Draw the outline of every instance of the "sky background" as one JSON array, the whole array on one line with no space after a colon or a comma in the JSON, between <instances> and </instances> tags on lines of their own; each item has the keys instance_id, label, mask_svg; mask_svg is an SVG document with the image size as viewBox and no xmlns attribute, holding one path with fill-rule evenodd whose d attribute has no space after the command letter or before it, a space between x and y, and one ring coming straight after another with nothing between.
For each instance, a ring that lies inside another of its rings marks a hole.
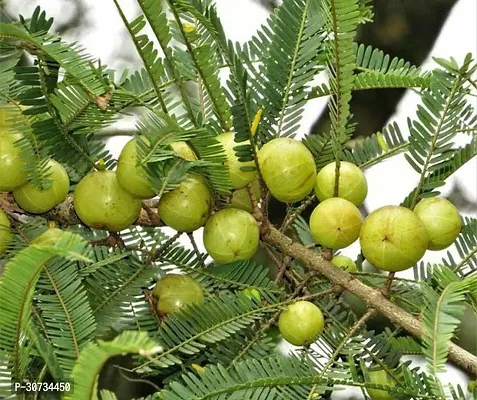
<instances>
[{"instance_id":1,"label":"sky background","mask_svg":"<svg viewBox=\"0 0 477 400\"><path fill-rule=\"evenodd\" d=\"M68 33L63 37L68 40L77 40L86 48L89 53L99 58L110 67L119 70L126 68L133 69L141 65L132 44L111 0L86 0L85 14L82 28ZM453 9L431 52L431 56L423 65L423 69L432 69L436 65L431 57L455 58L460 64L468 52L477 53L477 0L460 0ZM367 170L366 175L368 180L369 190L366 202L367 209L371 211L384 205L399 204L418 182L418 176L401 154ZM250 0L217 0L217 7L226 31L231 40L243 42L248 40L265 21L269 14L263 7ZM15 0L6 4L10 15L22 14L29 17L38 4L50 15L54 17L57 25L70 18L76 11L73 0L49 0L33 1ZM455 184L459 184L466 196L477 204L477 162L475 158L456 173L442 190L442 195L448 195ZM397 121L405 135L407 117L414 118L419 98L414 92L408 91L390 121ZM298 135L302 137L309 132L317 117L326 106L326 98L312 100L307 105ZM138 10L134 0L121 0L120 4L130 20L137 16ZM125 137L110 139L109 146L114 155L118 156L123 146L129 139ZM446 255L446 250L438 252L427 252L423 261L438 262ZM465 382L463 376L451 367L445 379L454 383ZM355 259L359 251L359 244L356 243L341 252ZM461 135L456 141L461 145L470 142L470 136ZM129 120L121 124L120 128L129 129L134 127L134 121ZM350 399L351 391L341 395L336 395L334 399ZM201 231L196 231L195 236L202 250ZM476 216L475 207L462 215ZM354 399L360 398L360 390L353 392ZM412 276L412 270L400 274L404 276ZM455 249L450 248L451 253L456 254ZM432 8L432 0L428 4ZM324 78L319 76L318 81Z\"/></svg>"}]
</instances>

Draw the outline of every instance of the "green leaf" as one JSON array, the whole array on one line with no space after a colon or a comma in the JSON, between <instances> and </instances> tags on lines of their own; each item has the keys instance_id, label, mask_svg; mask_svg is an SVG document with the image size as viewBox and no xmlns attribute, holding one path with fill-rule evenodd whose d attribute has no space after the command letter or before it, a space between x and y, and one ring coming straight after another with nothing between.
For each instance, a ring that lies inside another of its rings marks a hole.
<instances>
[{"instance_id":1,"label":"green leaf","mask_svg":"<svg viewBox=\"0 0 477 400\"><path fill-rule=\"evenodd\" d=\"M102 368L109 358L124 354L140 354L144 356L152 356L162 350L155 342L151 340L146 332L124 331L113 340L108 342L99 340L97 344L91 343L86 346L82 351L80 357L74 367L72 375L72 379L75 384L74 391L65 395L65 400L98 400L97 389L98 391L98 378Z\"/></svg>"},{"instance_id":2,"label":"green leaf","mask_svg":"<svg viewBox=\"0 0 477 400\"><path fill-rule=\"evenodd\" d=\"M423 352L427 359L430 373L435 374L446 371L444 365L447 361L448 349L448 345L461 321L460 320L465 308L464 304L465 296L471 289L477 285L477 277L473 276L465 279L459 282L452 282L445 287L441 293L437 293L426 282L421 282L420 287L423 295L424 303L422 314L422 319L423 335L422 344Z\"/></svg>"},{"instance_id":3,"label":"green leaf","mask_svg":"<svg viewBox=\"0 0 477 400\"><path fill-rule=\"evenodd\" d=\"M277 10L270 26L272 33L266 55L262 56L263 64L260 70L262 78L255 84L255 96L260 95L262 100L257 99L257 103L262 103L264 111L259 131L259 135L264 142L274 137L281 136L293 136L298 126L309 89L307 85L322 68L316 62L316 54L322 51L322 36L323 20L321 15L316 13L312 15L309 10L313 5L315 10L319 10L318 0L285 0Z\"/></svg>"},{"instance_id":4,"label":"green leaf","mask_svg":"<svg viewBox=\"0 0 477 400\"><path fill-rule=\"evenodd\" d=\"M435 181L433 186L424 185L432 172L452 164L452 157L455 150L452 146L452 141L462 123L462 118L469 118L469 105L466 98L467 90L466 79L477 67L471 67L472 59L467 59L459 71L447 70L435 70L432 76L430 87L422 93L422 105L418 105L417 119L409 122L410 135L409 142L409 154L405 155L406 159L420 175L419 182L410 199L404 204L413 210L423 192L432 192L432 188L439 186Z\"/></svg>"},{"instance_id":5,"label":"green leaf","mask_svg":"<svg viewBox=\"0 0 477 400\"><path fill-rule=\"evenodd\" d=\"M15 256L6 264L5 269L0 279L0 313L2 317L0 321L0 352L8 355L9 368L6 370L0 369L0 380L7 379L10 372L15 379L20 379L24 376L26 364L29 354L23 346L25 333L29 330L31 319L31 312L32 300L39 275L43 267L44 263L56 256L62 257L72 261L90 261L90 251L83 239L77 235L67 233L53 246L43 246L33 245L23 250Z\"/></svg>"},{"instance_id":6,"label":"green leaf","mask_svg":"<svg viewBox=\"0 0 477 400\"><path fill-rule=\"evenodd\" d=\"M44 265L37 287L40 292L36 299L41 303L42 319L45 325L47 335L52 341L57 356L65 376L69 376L75 361L79 356L81 350L93 337L96 327L96 322L84 288L77 271L76 262L66 261L57 258Z\"/></svg>"},{"instance_id":7,"label":"green leaf","mask_svg":"<svg viewBox=\"0 0 477 400\"><path fill-rule=\"evenodd\" d=\"M341 158L341 143L348 138L347 128L351 114L349 104L354 83L354 70L356 62L356 53L354 49L354 40L360 16L357 0L327 0L322 2L322 10L325 20L325 27L328 34L328 39L326 43L327 69L330 77L329 84L334 97L329 103L329 112L331 123L331 143L335 159Z\"/></svg>"}]
</instances>

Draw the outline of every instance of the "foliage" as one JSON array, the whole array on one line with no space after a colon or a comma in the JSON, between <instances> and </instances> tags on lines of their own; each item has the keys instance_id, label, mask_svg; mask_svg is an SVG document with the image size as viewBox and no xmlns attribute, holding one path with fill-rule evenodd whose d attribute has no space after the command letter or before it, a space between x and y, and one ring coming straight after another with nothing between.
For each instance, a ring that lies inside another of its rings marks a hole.
<instances>
[{"instance_id":1,"label":"foliage","mask_svg":"<svg viewBox=\"0 0 477 400\"><path fill-rule=\"evenodd\" d=\"M3 259L5 266L0 279L0 396L10 396L12 381L75 382L75 388L64 398L113 400L121 396L100 386L100 376L106 367L132 375L131 381L149 384L152 399L304 399L325 398L347 386L386 390L397 398L464 399L464 390L456 385L444 386L437 378L449 357L449 343L456 337L465 305L477 310L477 219L466 218L452 251L440 263L415 265L413 279L394 278L390 299L409 315L422 315L422 339L413 338L396 325L374 332L356 309L327 277L310 273L309 266L286 257L282 250L264 241L254 259L226 264L210 263L194 242L194 235L176 235L155 222L145 226L132 226L120 233L109 233L62 220L56 222L68 232L56 244L42 245L31 243L61 211L39 216L26 215L15 208L6 210L12 220L13 238ZM460 66L455 60L436 59L436 69L427 72L401 59L355 41L357 27L374 17L369 0L284 0L250 41L242 45L229 40L212 0L137 0L141 14L132 20L124 13L119 0L112 0L143 64L140 70L114 72L88 54L78 43L67 43L50 30L53 21L38 7L32 16L0 27L0 88L0 103L6 111L9 129L22 135L18 145L30 181L40 189L51 185L46 160L52 156L66 167L73 186L91 170L114 169L116 164L100 135L126 112L137 115L137 158L155 192L161 195L178 187L189 172L203 176L213 192L215 211L229 201L231 186L224 152L216 138L221 132L234 131L240 161L256 160L259 147L275 137L294 137L307 101L328 95L331 125L327 131L303 138L319 169L332 161L348 161L365 170L401 152L417 174L417 185L402 203L412 209L422 197L436 196L448 178L477 155L475 138L477 115L472 105L477 64L470 54ZM353 140L354 126L350 100L355 90L410 88L422 98L414 119L405 128L393 122L364 140ZM298 299L311 301L321 307L327 324L318 342L288 355L278 353L278 341L273 329L281 310ZM157 314L152 289L158 279L169 272L190 274L205 290L204 304L193 304L165 317ZM288 207L282 230L294 241L321 254L301 213L316 199L312 195L302 202ZM373 288L385 285L386 276L362 270L362 256L352 277ZM181 159L170 147L176 141L185 141L198 157L193 161ZM368 371L378 368L387 370L393 385L372 383ZM425 355L428 367L425 372L414 369L402 355ZM242 291L247 288L257 289L261 299L247 297ZM128 368L109 364L128 354ZM326 73L327 83L316 85L317 75ZM9 197L0 193L0 206L8 205ZM458 146L455 138L465 136L468 144ZM146 202L143 214L156 213ZM261 208L268 189L262 185ZM20 62L25 52L33 62ZM189 248L179 238L191 240Z\"/></svg>"}]
</instances>

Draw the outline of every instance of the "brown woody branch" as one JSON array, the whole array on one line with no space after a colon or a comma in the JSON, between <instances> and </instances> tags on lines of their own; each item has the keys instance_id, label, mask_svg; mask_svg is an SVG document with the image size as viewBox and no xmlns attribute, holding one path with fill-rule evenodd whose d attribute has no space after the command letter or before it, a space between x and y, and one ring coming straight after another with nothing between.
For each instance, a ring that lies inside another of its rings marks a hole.
<instances>
[{"instance_id":1,"label":"brown woody branch","mask_svg":"<svg viewBox=\"0 0 477 400\"><path fill-rule=\"evenodd\" d=\"M46 219L55 221L60 227L64 227L82 224L75 212L73 204L73 196L71 193L65 201L47 213L41 215ZM143 207L135 224L140 226L149 227L159 226L163 225L158 215L156 205L154 200L143 201ZM13 197L10 193L0 193L0 206L6 213L15 218L16 216L27 215L16 203Z\"/></svg>"},{"instance_id":2,"label":"brown woody branch","mask_svg":"<svg viewBox=\"0 0 477 400\"><path fill-rule=\"evenodd\" d=\"M300 261L310 269L319 273L328 279L335 285L339 286L349 291L365 302L368 306L403 328L415 337L420 338L424 335L420 321L415 317L387 299L381 290L368 286L352 275L336 267L327 260L323 254L317 253L294 241L271 225L269 221L265 220L260 222L262 239L271 245L281 249L283 254ZM48 213L43 217L55 221L61 226L77 225L81 223L74 210L72 198L70 194L64 202ZM477 357L451 342L448 347L449 351L449 359L457 365L476 376L477 374ZM10 194L0 193L0 207L12 217L20 216L25 213L19 208ZM148 210L142 210L136 224L143 226L160 226L160 222L151 220L150 215L154 205L153 202ZM254 211L259 211L257 206Z\"/></svg>"},{"instance_id":3,"label":"brown woody branch","mask_svg":"<svg viewBox=\"0 0 477 400\"><path fill-rule=\"evenodd\" d=\"M269 225L268 229L263 230L264 234L263 239L267 242L281 249L283 253L291 257L300 261L309 268L323 275L335 284L344 288L354 294L366 303L368 307L372 308L406 330L415 337L420 338L424 335L421 324L418 319L387 299L380 290L368 286L350 274L336 267L328 261L319 253L317 253L292 240L274 227ZM457 365L471 373L477 376L477 356L473 355L450 341L448 348L449 350L449 359Z\"/></svg>"}]
</instances>

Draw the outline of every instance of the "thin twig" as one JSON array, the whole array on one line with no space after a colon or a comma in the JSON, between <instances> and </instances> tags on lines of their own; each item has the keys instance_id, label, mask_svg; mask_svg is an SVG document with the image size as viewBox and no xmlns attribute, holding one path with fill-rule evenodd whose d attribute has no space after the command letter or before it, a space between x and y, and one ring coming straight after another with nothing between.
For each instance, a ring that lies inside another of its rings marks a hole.
<instances>
[{"instance_id":1,"label":"thin twig","mask_svg":"<svg viewBox=\"0 0 477 400\"><path fill-rule=\"evenodd\" d=\"M302 214L305 209L316 199L316 195L314 194L308 197L305 201L303 201L301 205L295 209L295 211L291 213L288 213L284 220L280 229L281 232L285 232L298 216Z\"/></svg>"},{"instance_id":2,"label":"thin twig","mask_svg":"<svg viewBox=\"0 0 477 400\"><path fill-rule=\"evenodd\" d=\"M187 234L191 243L193 247L194 252L200 261L201 267L206 267L205 262L204 264L204 259L198 248L192 232Z\"/></svg>"},{"instance_id":3,"label":"thin twig","mask_svg":"<svg viewBox=\"0 0 477 400\"><path fill-rule=\"evenodd\" d=\"M250 349L257 341L261 339L266 332L275 324L281 314L282 310L278 310L260 329L254 336L253 338L232 361L228 368L229 369L233 368L234 363L241 359ZM300 293L304 289L309 277L299 284L291 295L290 299L297 297ZM325 296L329 294L334 293L334 287L321 292L316 293L317 297Z\"/></svg>"},{"instance_id":4,"label":"thin twig","mask_svg":"<svg viewBox=\"0 0 477 400\"><path fill-rule=\"evenodd\" d=\"M274 283L277 284L280 282L283 277L283 276L289 265L292 260L292 258L288 256L284 256L280 268L274 280Z\"/></svg>"},{"instance_id":5,"label":"thin twig","mask_svg":"<svg viewBox=\"0 0 477 400\"><path fill-rule=\"evenodd\" d=\"M340 344L335 350L331 356L326 364L320 372L320 376L323 377L326 372L334 363L336 359L339 355L343 347L347 344L348 340L356 334L366 322L368 320L376 315L376 311L373 309L369 309L351 328L347 335L342 339ZM316 383L312 388L307 398L309 400L313 398L316 387Z\"/></svg>"},{"instance_id":6,"label":"thin twig","mask_svg":"<svg viewBox=\"0 0 477 400\"><path fill-rule=\"evenodd\" d=\"M162 255L182 234L182 232L177 232L175 235L170 238L163 244L147 259L146 264L150 264Z\"/></svg>"},{"instance_id":7,"label":"thin twig","mask_svg":"<svg viewBox=\"0 0 477 400\"><path fill-rule=\"evenodd\" d=\"M392 284L395 274L395 272L389 272L388 277L381 292L387 298L391 297L390 296L390 292Z\"/></svg>"},{"instance_id":8,"label":"thin twig","mask_svg":"<svg viewBox=\"0 0 477 400\"><path fill-rule=\"evenodd\" d=\"M418 338L422 338L423 334L422 326L419 320L409 313L397 305L387 299L380 291L365 284L350 274L336 267L328 261L324 259L322 254L314 252L291 239L270 225L268 234L264 236L264 240L273 245L281 248L283 253L288 255L303 263L303 265L318 272L327 278L333 283L341 286L355 295L366 303L370 308L374 308L378 312L386 317L396 324L402 327L411 334ZM472 374L477 375L477 357L460 347L451 342L448 346L450 360Z\"/></svg>"},{"instance_id":9,"label":"thin twig","mask_svg":"<svg viewBox=\"0 0 477 400\"><path fill-rule=\"evenodd\" d=\"M143 383L147 384L154 388L154 390L158 392L161 391L161 388L152 382L148 380L144 379L134 378L127 376L124 371L129 371L118 365L113 366L118 370L120 375L125 379L130 382L134 382Z\"/></svg>"}]
</instances>

